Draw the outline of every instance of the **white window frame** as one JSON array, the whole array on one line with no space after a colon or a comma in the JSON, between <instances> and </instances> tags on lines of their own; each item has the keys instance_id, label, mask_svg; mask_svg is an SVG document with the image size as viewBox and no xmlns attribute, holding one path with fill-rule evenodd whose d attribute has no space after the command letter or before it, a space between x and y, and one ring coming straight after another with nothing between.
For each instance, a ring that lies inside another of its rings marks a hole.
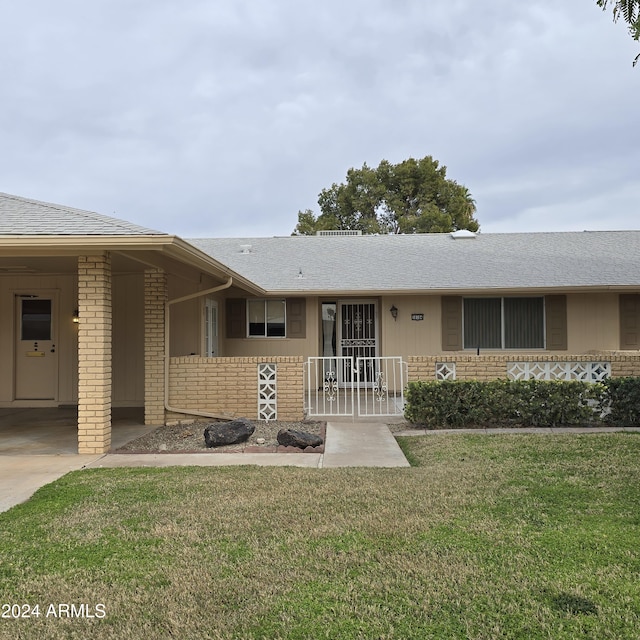
<instances>
[{"instance_id":1,"label":"white window frame","mask_svg":"<svg viewBox=\"0 0 640 640\"><path fill-rule=\"evenodd\" d=\"M246 337L253 339L279 339L286 338L286 299L282 298L248 298L246 305ZM269 316L268 315L268 302L278 302L282 304L283 314L283 321L284 331L283 335L272 336L268 335ZM260 302L264 303L264 334L252 334L250 328L251 324L250 319L250 309L251 305Z\"/></svg>"}]
</instances>

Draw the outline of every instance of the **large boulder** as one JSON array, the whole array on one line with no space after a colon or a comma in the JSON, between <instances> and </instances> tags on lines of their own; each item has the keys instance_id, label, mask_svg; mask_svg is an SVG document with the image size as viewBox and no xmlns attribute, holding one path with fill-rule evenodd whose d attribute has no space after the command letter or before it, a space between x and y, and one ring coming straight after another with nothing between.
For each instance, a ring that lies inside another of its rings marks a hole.
<instances>
[{"instance_id":1,"label":"large boulder","mask_svg":"<svg viewBox=\"0 0 640 640\"><path fill-rule=\"evenodd\" d=\"M307 447L315 447L323 444L323 438L317 435L292 429L281 429L277 435L277 440L280 445L297 447L303 449Z\"/></svg>"},{"instance_id":2,"label":"large boulder","mask_svg":"<svg viewBox=\"0 0 640 640\"><path fill-rule=\"evenodd\" d=\"M238 443L246 441L255 431L255 426L247 418L241 418L228 422L224 422L210 423L205 427L204 431L205 445L209 448Z\"/></svg>"}]
</instances>

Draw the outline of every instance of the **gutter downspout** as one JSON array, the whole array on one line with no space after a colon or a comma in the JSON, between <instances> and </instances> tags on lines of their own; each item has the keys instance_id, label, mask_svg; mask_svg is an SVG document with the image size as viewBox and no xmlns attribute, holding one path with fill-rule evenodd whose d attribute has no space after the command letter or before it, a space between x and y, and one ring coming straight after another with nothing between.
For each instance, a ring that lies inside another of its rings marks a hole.
<instances>
[{"instance_id":1,"label":"gutter downspout","mask_svg":"<svg viewBox=\"0 0 640 640\"><path fill-rule=\"evenodd\" d=\"M205 411L181 409L170 406L169 401L169 371L170 357L169 353L170 345L170 309L172 305L214 293L228 288L232 286L233 280L230 276L225 284L209 289L168 301L165 305L165 353L164 358L165 362L164 371L164 406L165 410L175 413L187 415L194 415L217 419L228 420L232 419L232 417Z\"/></svg>"}]
</instances>

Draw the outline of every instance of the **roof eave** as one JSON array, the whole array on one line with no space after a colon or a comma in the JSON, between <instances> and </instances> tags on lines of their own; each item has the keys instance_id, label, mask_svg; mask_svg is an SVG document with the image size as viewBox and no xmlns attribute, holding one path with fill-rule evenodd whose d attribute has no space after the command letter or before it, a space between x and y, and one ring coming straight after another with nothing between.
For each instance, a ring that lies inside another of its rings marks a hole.
<instances>
[{"instance_id":1,"label":"roof eave","mask_svg":"<svg viewBox=\"0 0 640 640\"><path fill-rule=\"evenodd\" d=\"M443 288L383 289L343 289L296 289L288 290L282 289L265 291L268 295L288 297L302 296L319 297L368 297L418 295L509 295L522 294L533 295L599 292L623 292L628 291L638 292L640 288L640 284L592 285L575 285L524 287Z\"/></svg>"},{"instance_id":2,"label":"roof eave","mask_svg":"<svg viewBox=\"0 0 640 640\"><path fill-rule=\"evenodd\" d=\"M255 295L266 295L264 289L197 248L175 235L161 234L154 235L0 235L0 256L63 256L84 254L93 255L105 251L116 251L132 255L136 252L158 252L215 277L225 279L232 277L235 285Z\"/></svg>"},{"instance_id":3,"label":"roof eave","mask_svg":"<svg viewBox=\"0 0 640 640\"><path fill-rule=\"evenodd\" d=\"M53 252L83 249L89 249L94 251L107 250L118 250L141 247L148 249L152 246L159 246L170 244L175 236L163 235L0 235L0 249L27 249L31 248L38 251L49 250Z\"/></svg>"},{"instance_id":4,"label":"roof eave","mask_svg":"<svg viewBox=\"0 0 640 640\"><path fill-rule=\"evenodd\" d=\"M172 236L172 242L164 248L166 253L182 262L203 270L214 275L219 275L227 278L232 277L234 285L246 290L246 291L255 295L266 295L266 290L231 269L230 268L194 246L180 238L176 236Z\"/></svg>"}]
</instances>

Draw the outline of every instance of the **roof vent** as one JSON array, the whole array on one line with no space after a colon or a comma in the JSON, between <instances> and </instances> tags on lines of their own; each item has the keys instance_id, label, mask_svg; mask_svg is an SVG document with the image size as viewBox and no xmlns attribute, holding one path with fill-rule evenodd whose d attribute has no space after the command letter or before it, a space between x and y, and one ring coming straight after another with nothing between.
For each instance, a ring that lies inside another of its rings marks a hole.
<instances>
[{"instance_id":1,"label":"roof vent","mask_svg":"<svg viewBox=\"0 0 640 640\"><path fill-rule=\"evenodd\" d=\"M361 236L363 231L359 230L318 230L316 233L317 236Z\"/></svg>"},{"instance_id":2,"label":"roof vent","mask_svg":"<svg viewBox=\"0 0 640 640\"><path fill-rule=\"evenodd\" d=\"M244 244L240 245L241 254L249 254L251 253L252 245L250 244Z\"/></svg>"},{"instance_id":3,"label":"roof vent","mask_svg":"<svg viewBox=\"0 0 640 640\"><path fill-rule=\"evenodd\" d=\"M452 238L456 240L461 239L476 239L476 233L466 229L462 229L455 231L450 234Z\"/></svg>"}]
</instances>

